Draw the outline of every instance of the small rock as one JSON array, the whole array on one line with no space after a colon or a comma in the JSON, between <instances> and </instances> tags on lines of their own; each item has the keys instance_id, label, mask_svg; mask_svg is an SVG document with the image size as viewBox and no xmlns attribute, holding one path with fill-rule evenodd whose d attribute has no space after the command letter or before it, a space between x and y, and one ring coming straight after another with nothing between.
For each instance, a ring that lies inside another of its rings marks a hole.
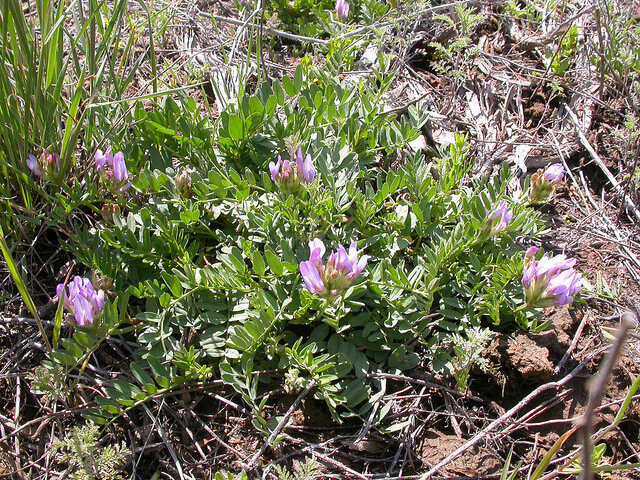
<instances>
[{"instance_id":1,"label":"small rock","mask_svg":"<svg viewBox=\"0 0 640 480\"><path fill-rule=\"evenodd\" d=\"M553 364L549 361L549 350L539 345L526 335L518 335L509 341L507 352L510 364L522 377L526 381L545 381L552 377L554 372Z\"/></svg>"}]
</instances>

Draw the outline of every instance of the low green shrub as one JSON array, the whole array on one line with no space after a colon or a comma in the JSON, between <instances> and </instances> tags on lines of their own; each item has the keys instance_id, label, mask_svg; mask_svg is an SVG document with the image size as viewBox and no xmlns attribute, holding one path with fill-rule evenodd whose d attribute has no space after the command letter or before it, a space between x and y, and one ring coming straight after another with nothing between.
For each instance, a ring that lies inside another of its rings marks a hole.
<instances>
[{"instance_id":1,"label":"low green shrub","mask_svg":"<svg viewBox=\"0 0 640 480\"><path fill-rule=\"evenodd\" d=\"M336 418L369 412L377 385L375 373L408 370L418 366L461 378L462 387L472 365L451 349L451 341L460 346L470 328L538 330L544 327L543 317L525 303L522 287L523 252L516 239L537 234L540 228L539 215L528 206L528 197L511 198L507 195L508 169L492 179L470 175L473 164L463 135L433 158L407 150L426 118L416 105L407 117L386 116L382 99L391 81L384 62L370 81L352 84L312 68L307 76L300 67L294 77L260 85L253 95L242 93L235 108L222 112L215 123L201 115L193 102L167 99L153 110L135 108L136 122L124 152L130 167L142 166L130 189L113 198L118 208L109 208L107 218L79 231L68 247L85 265L110 281L114 292L127 292L131 324L142 347L131 369L136 384L119 381L91 415L103 421L183 382L219 376L241 394L256 416L256 426L267 434L272 425L261 414L267 398L259 395L259 383L285 379L288 390L299 391L314 381L314 394L325 401ZM307 273L316 268L319 274L310 281ZM301 152L299 167L295 167L298 148ZM274 372L255 376L255 370Z\"/></svg>"}]
</instances>

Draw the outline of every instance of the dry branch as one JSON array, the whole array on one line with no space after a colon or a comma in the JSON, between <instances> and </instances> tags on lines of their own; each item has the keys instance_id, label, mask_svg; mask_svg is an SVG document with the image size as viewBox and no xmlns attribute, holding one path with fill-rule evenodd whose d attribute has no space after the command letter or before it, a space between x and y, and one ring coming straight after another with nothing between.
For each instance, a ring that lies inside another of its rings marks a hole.
<instances>
[{"instance_id":1,"label":"dry branch","mask_svg":"<svg viewBox=\"0 0 640 480\"><path fill-rule=\"evenodd\" d=\"M589 153L596 164L602 171L613 186L615 191L621 196L624 203L634 215L639 222L640 220L640 213L630 198L625 194L624 190L606 166L594 149L582 131L576 115L567 103L564 107L569 115L571 120L574 125L581 144Z\"/></svg>"},{"instance_id":2,"label":"dry branch","mask_svg":"<svg viewBox=\"0 0 640 480\"><path fill-rule=\"evenodd\" d=\"M601 354L601 348L592 353L568 374L560 380L542 385L537 388L524 398L517 404L504 414L492 422L486 427L463 445L457 449L420 477L420 480L426 480L432 478L434 474L457 458L469 449L483 440L498 427L511 418L540 394L548 390L562 387L571 380L597 355Z\"/></svg>"}]
</instances>

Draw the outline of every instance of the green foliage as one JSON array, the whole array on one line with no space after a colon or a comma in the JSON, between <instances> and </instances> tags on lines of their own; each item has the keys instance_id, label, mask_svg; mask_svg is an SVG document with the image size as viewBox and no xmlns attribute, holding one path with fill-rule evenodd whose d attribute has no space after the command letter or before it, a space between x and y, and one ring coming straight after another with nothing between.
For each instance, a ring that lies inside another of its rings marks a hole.
<instances>
[{"instance_id":1,"label":"green foliage","mask_svg":"<svg viewBox=\"0 0 640 480\"><path fill-rule=\"evenodd\" d=\"M42 395L44 399L48 401L61 400L68 398L69 392L64 369L62 366L45 360L42 365L38 366L33 372L29 374L28 378L31 383L31 391L39 395Z\"/></svg>"},{"instance_id":2,"label":"green foliage","mask_svg":"<svg viewBox=\"0 0 640 480\"><path fill-rule=\"evenodd\" d=\"M640 78L640 27L631 8L624 10L614 2L606 1L600 3L598 9L595 13L600 31L595 35L590 37L596 44L594 48L596 52L591 57L591 62L598 68L604 88L614 88L623 95L637 113L639 106L637 101L638 95L638 82Z\"/></svg>"},{"instance_id":3,"label":"green foliage","mask_svg":"<svg viewBox=\"0 0 640 480\"><path fill-rule=\"evenodd\" d=\"M74 427L68 432L63 440L53 444L50 452L54 455L59 454L61 461L68 463L72 470L69 476L72 480L101 480L105 479L116 480L128 478L122 468L127 461L130 453L124 443L109 445L103 447L98 445L99 429L96 425L89 423L80 427Z\"/></svg>"},{"instance_id":4,"label":"green foliage","mask_svg":"<svg viewBox=\"0 0 640 480\"><path fill-rule=\"evenodd\" d=\"M552 54L551 69L554 74L560 76L564 76L567 71L572 64L572 60L576 52L578 36L578 29L577 25L572 25L563 36L559 46L558 46L556 51Z\"/></svg>"},{"instance_id":5,"label":"green foliage","mask_svg":"<svg viewBox=\"0 0 640 480\"><path fill-rule=\"evenodd\" d=\"M485 346L491 339L493 335L489 330L478 327L473 327L465 331L465 336L456 333L452 335L451 340L453 347L452 362L452 373L457 385L459 391L464 392L467 387L470 374L472 368L476 367L485 372L488 372L490 367L488 360L484 355Z\"/></svg>"},{"instance_id":6,"label":"green foliage","mask_svg":"<svg viewBox=\"0 0 640 480\"><path fill-rule=\"evenodd\" d=\"M234 475L228 472L216 472L215 477L214 475L214 480L248 480L248 476L244 470L237 475Z\"/></svg>"},{"instance_id":7,"label":"green foliage","mask_svg":"<svg viewBox=\"0 0 640 480\"><path fill-rule=\"evenodd\" d=\"M494 179L468 177L472 164L464 136L432 160L405 151L424 119L418 110L401 119L384 115L381 98L391 82L388 60L381 56L373 81L350 85L323 71L299 67L294 77L260 85L252 95L244 94L210 126L193 105L167 100L153 111L136 109L136 139L130 152L151 151L149 164L133 182L139 204L128 203L128 213L114 214L111 222L81 231L69 248L89 267L114 280L115 287L137 297L137 337L146 352L131 366L134 380L119 380L107 388L108 398L98 398L99 408L88 413L99 422L188 381L207 379L217 367L223 380L241 394L253 413L255 426L268 436L274 420L262 417L268 397L259 395L259 384L274 378L254 373L260 369L287 372L286 382L293 392L314 382L313 395L325 401L336 420L345 415L363 415L370 410L373 385L367 374L380 368L392 371L409 370L424 361L445 372L458 360L460 375L475 362L454 353L448 340L487 319L500 329L538 327L528 313L517 309L523 303L519 278L523 262L513 238L538 232L537 213L505 195L510 176L506 168ZM332 302L310 295L299 276L298 263L308 257L308 241L322 237L330 248L359 239L359 248L370 257L365 276ZM292 196L279 191L268 175L267 163L279 154L286 157L298 148L311 155L317 171L316 180L305 190ZM505 197L515 214L507 229L494 236L487 234L487 212ZM180 169L191 168L189 196L176 184Z\"/></svg>"},{"instance_id":8,"label":"green foliage","mask_svg":"<svg viewBox=\"0 0 640 480\"><path fill-rule=\"evenodd\" d=\"M276 13L279 20L290 30L305 34L315 33L312 29L318 27L309 27L305 28L305 26L314 25L318 16L329 17L329 11L333 9L335 4L332 0L295 0L291 2L286 0L273 0L270 4L271 11Z\"/></svg>"},{"instance_id":9,"label":"green foliage","mask_svg":"<svg viewBox=\"0 0 640 480\"><path fill-rule=\"evenodd\" d=\"M533 22L539 22L541 18L541 7L538 6L534 0L508 0L505 4L505 14L524 21Z\"/></svg>"},{"instance_id":10,"label":"green foliage","mask_svg":"<svg viewBox=\"0 0 640 480\"><path fill-rule=\"evenodd\" d=\"M454 18L446 16L437 16L433 19L446 23L454 32L453 39L451 42L444 45L433 41L430 45L436 50L436 61L434 65L437 70L444 74L445 73L455 78L469 78L471 65L470 60L478 54L477 47L472 47L472 42L471 35L480 21L484 18L482 14L476 13L473 8L468 7L466 3L456 3Z\"/></svg>"},{"instance_id":11,"label":"green foliage","mask_svg":"<svg viewBox=\"0 0 640 480\"><path fill-rule=\"evenodd\" d=\"M111 3L95 0L68 3L39 0L32 11L15 1L3 2L0 8L0 25L3 33L0 37L0 95L8 100L0 105L0 171L5 180L0 188L0 196L7 200L0 204L0 224L17 225L27 222L39 225L38 216L23 214L40 210L39 196L47 200L45 210L55 205L57 194L74 202L83 197L81 186L69 180L83 171L87 156L77 156L80 150L92 149L104 140L103 133L116 130L113 119L122 116L123 106L117 103L126 91L141 60L131 62L133 35L121 44L128 1L120 0ZM60 154L60 163L45 180L34 177L25 164L29 154L41 157L49 153ZM80 202L88 201L86 195Z\"/></svg>"},{"instance_id":12,"label":"green foliage","mask_svg":"<svg viewBox=\"0 0 640 480\"><path fill-rule=\"evenodd\" d=\"M593 469L596 469L607 473L613 470L612 466L607 461L604 455L608 446L604 443L600 443L594 446L591 452L591 465ZM574 474L579 475L582 471L582 461L579 459L575 459L564 471L569 474Z\"/></svg>"},{"instance_id":13,"label":"green foliage","mask_svg":"<svg viewBox=\"0 0 640 480\"><path fill-rule=\"evenodd\" d=\"M503 330L540 328L536 314L522 310L522 253L514 238L535 235L539 228L538 214L505 192L511 176L506 168L495 178L470 177L473 164L464 135L432 158L406 148L417 136L427 117L416 105L404 117L386 114L383 98L393 82L391 59L380 53L371 76L356 82L340 81L339 71L300 64L292 78L258 84L251 94L242 88L215 121L203 114L192 99L168 98L133 105L130 126L119 135L132 176L132 187L125 192L108 192L91 177L59 191L51 216L58 222L85 206L105 218L73 227L74 234L65 247L118 291L117 301L107 301L101 322L89 328L77 328L69 338L61 338L60 313L51 358L34 377L33 384L51 397L76 402L75 383L69 382L70 373L79 381L92 354L109 336L133 332L141 346L127 372L108 382L84 417L105 424L132 409L187 382L204 382L215 374L240 394L253 413L255 427L268 437L279 419L263 417L268 396L261 394L261 383L284 380L292 393L310 387L312 396L324 400L335 419L366 415L373 407L377 385L369 374L379 370L397 372L429 364L437 371L453 373L462 386L476 358L464 358L455 340L469 337L483 321ZM337 297L328 301L308 293L299 275L299 263L309 257L308 241L321 237L331 250L354 241L369 260L364 274ZM299 148L311 157L317 173L314 181L296 195L282 192L270 177L267 164L279 155L288 158ZM503 199L515 215L505 230L492 233L486 216ZM459 33L468 35L479 18L465 7L458 7Z\"/></svg>"},{"instance_id":14,"label":"green foliage","mask_svg":"<svg viewBox=\"0 0 640 480\"><path fill-rule=\"evenodd\" d=\"M345 24L357 22L361 24L371 25L388 13L389 5L384 0L352 0L348 2L350 6L348 19L341 19L335 12L335 0L274 0L268 3L268 14L277 18L285 29L289 31L311 37L325 37L343 33Z\"/></svg>"},{"instance_id":15,"label":"green foliage","mask_svg":"<svg viewBox=\"0 0 640 480\"><path fill-rule=\"evenodd\" d=\"M274 468L280 480L310 480L318 476L320 472L316 463L313 458L307 458L303 463L294 459L293 466L293 471L291 472L287 471L283 466L276 464Z\"/></svg>"}]
</instances>

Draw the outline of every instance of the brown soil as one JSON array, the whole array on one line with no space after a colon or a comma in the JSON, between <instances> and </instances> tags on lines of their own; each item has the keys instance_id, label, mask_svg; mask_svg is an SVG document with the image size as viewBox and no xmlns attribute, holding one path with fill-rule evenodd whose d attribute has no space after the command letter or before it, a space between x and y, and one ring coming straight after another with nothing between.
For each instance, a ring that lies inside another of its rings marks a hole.
<instances>
[{"instance_id":1,"label":"brown soil","mask_svg":"<svg viewBox=\"0 0 640 480\"><path fill-rule=\"evenodd\" d=\"M473 447L455 460L446 468L450 475L469 477L489 475L497 473L502 469L504 462L496 453L488 449L481 447ZM429 464L434 465L441 461L466 442L466 440L453 435L449 435L436 430L427 430L420 439L416 447L417 451L424 461Z\"/></svg>"}]
</instances>

